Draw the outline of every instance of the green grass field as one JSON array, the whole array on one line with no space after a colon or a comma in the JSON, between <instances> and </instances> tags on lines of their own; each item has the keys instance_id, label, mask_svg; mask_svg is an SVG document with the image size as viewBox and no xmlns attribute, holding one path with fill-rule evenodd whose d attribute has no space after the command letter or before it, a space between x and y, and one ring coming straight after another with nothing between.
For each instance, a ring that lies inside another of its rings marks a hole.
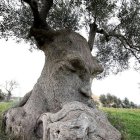
<instances>
[{"instance_id":1,"label":"green grass field","mask_svg":"<svg viewBox=\"0 0 140 140\"><path fill-rule=\"evenodd\" d=\"M140 140L140 109L122 109L106 108L102 108L102 110L108 114L108 117L110 121L122 134L124 138L122 139L127 140Z\"/></svg>"},{"instance_id":2,"label":"green grass field","mask_svg":"<svg viewBox=\"0 0 140 140\"><path fill-rule=\"evenodd\" d=\"M122 109L106 108L102 108L101 110L107 113L109 121L110 121L112 125L113 125L121 132L123 137L122 140L140 140L140 109ZM7 103L0 103L0 126L1 128L2 113L13 105L15 103L9 102ZM5 137L0 128L0 140L7 140L9 139Z\"/></svg>"}]
</instances>

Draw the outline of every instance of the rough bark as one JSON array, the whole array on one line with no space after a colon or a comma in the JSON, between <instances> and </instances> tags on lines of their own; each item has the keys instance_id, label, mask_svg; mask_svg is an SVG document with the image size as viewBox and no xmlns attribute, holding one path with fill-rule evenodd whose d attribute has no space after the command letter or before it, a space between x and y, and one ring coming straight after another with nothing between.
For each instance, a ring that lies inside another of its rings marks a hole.
<instances>
[{"instance_id":1,"label":"rough bark","mask_svg":"<svg viewBox=\"0 0 140 140\"><path fill-rule=\"evenodd\" d=\"M120 140L120 133L114 128L110 125L106 118L104 114L93 107L91 100L91 89L90 91L91 84L90 79L94 77L99 73L103 71L102 67L98 63L95 57L92 56L87 42L83 37L76 33L68 30L63 30L55 34L50 42L46 41L42 47L41 47L44 52L45 56L45 62L44 67L40 76L32 91L26 95L22 102L18 106L7 111L4 115L4 122L6 133L10 135L14 140ZM94 108L92 110L91 106Z\"/></svg>"},{"instance_id":2,"label":"rough bark","mask_svg":"<svg viewBox=\"0 0 140 140\"><path fill-rule=\"evenodd\" d=\"M42 123L43 139L46 140L93 140L118 140L120 139L120 135L118 131L111 126L104 114L95 108L94 109L92 108L87 107L85 104L75 101L74 101L64 105L62 109L58 112L54 114L52 113L43 113L38 120L37 123L40 124Z\"/></svg>"}]
</instances>

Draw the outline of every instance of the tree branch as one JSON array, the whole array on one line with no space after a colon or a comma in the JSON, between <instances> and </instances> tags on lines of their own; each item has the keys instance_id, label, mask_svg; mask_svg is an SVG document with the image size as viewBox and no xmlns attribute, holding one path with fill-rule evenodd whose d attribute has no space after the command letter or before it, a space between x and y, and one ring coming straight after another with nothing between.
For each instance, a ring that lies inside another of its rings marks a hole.
<instances>
[{"instance_id":1,"label":"tree branch","mask_svg":"<svg viewBox=\"0 0 140 140\"><path fill-rule=\"evenodd\" d=\"M90 50L92 51L93 47L96 34L97 30L97 25L94 21L93 23L89 25L90 29L89 33L88 42Z\"/></svg>"},{"instance_id":2,"label":"tree branch","mask_svg":"<svg viewBox=\"0 0 140 140\"><path fill-rule=\"evenodd\" d=\"M38 2L34 0L23 0L25 3L26 1L27 5L28 3L32 11L34 20L33 23L33 28L43 28L41 27L45 28L44 27L46 28L47 24L46 26L46 20L45 22L41 20L40 14L38 10Z\"/></svg>"},{"instance_id":3,"label":"tree branch","mask_svg":"<svg viewBox=\"0 0 140 140\"><path fill-rule=\"evenodd\" d=\"M48 31L52 30L48 24L47 24L46 20L47 14L48 16L49 11L53 5L53 0L41 0L41 8L39 12L38 5L38 1L36 0L22 0L25 2L30 5L33 15L34 19L33 24L32 28L31 26L29 37L34 36L35 39L37 43L38 48L40 49L42 48L41 46L45 43L46 39L45 37L42 37L42 34L40 35L35 32L37 30L33 30L35 29L39 30L40 29L42 33L42 30L44 30L44 32L48 32Z\"/></svg>"},{"instance_id":4,"label":"tree branch","mask_svg":"<svg viewBox=\"0 0 140 140\"><path fill-rule=\"evenodd\" d=\"M138 57L132 49L128 48L124 45L123 45L125 49L129 50L132 54L138 61L140 64L140 57Z\"/></svg>"},{"instance_id":5,"label":"tree branch","mask_svg":"<svg viewBox=\"0 0 140 140\"><path fill-rule=\"evenodd\" d=\"M125 42L125 43L128 47L129 45L129 48L124 45L124 47L132 53L132 54L138 61L140 64L140 57L137 56L135 52L135 51L140 52L140 46L136 46L129 41L126 37L120 34L116 34L115 32L113 33L108 33L104 30L102 29L96 28L96 32L104 35L107 42L110 40L110 37L114 37L118 39L124 44L124 40Z\"/></svg>"},{"instance_id":6,"label":"tree branch","mask_svg":"<svg viewBox=\"0 0 140 140\"><path fill-rule=\"evenodd\" d=\"M107 42L109 41L109 35L105 30L97 28L97 31L96 32L104 35Z\"/></svg>"},{"instance_id":7,"label":"tree branch","mask_svg":"<svg viewBox=\"0 0 140 140\"><path fill-rule=\"evenodd\" d=\"M104 35L107 42L109 41L109 37L108 33L104 30L103 29L99 29L97 24L95 22L97 21L95 21L91 24L90 25L89 37L88 41L89 47L91 51L92 51L95 39L96 33L99 33Z\"/></svg>"},{"instance_id":8,"label":"tree branch","mask_svg":"<svg viewBox=\"0 0 140 140\"><path fill-rule=\"evenodd\" d=\"M135 51L140 51L140 46L135 45L131 43L130 44L130 40L129 42L128 39L124 36L122 34L118 34L114 32L112 33L107 33L104 29L100 29L98 28L97 27L96 32L104 35L107 42L110 40L110 37L114 37L120 40L123 39L128 46L132 49L137 50Z\"/></svg>"},{"instance_id":9,"label":"tree branch","mask_svg":"<svg viewBox=\"0 0 140 140\"><path fill-rule=\"evenodd\" d=\"M135 51L140 52L140 49L139 48L135 48L135 46L128 41L127 38L125 38L126 37L120 34L116 34L114 33L114 34L109 34L109 36L115 37L118 39L122 42L124 47L125 47L125 49L129 50L131 53L138 61L140 63L140 57L137 56L137 54L135 53ZM126 45L129 46L129 48L128 47L126 47ZM125 41L125 44L124 44L124 41ZM127 44L125 45L125 44Z\"/></svg>"},{"instance_id":10,"label":"tree branch","mask_svg":"<svg viewBox=\"0 0 140 140\"><path fill-rule=\"evenodd\" d=\"M128 39L124 36L120 34L112 33L108 34L109 37L115 37L122 41L123 39L125 42L130 48L135 50L139 52L140 51L140 47L138 46L133 45L135 44L130 43L130 41L128 41Z\"/></svg>"}]
</instances>

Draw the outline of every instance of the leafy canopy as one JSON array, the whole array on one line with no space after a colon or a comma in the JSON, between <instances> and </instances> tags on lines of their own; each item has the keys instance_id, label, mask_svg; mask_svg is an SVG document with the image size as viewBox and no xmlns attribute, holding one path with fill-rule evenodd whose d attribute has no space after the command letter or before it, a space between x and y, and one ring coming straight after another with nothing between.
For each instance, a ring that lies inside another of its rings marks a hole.
<instances>
[{"instance_id":1,"label":"leafy canopy","mask_svg":"<svg viewBox=\"0 0 140 140\"><path fill-rule=\"evenodd\" d=\"M95 35L93 47L93 51L95 51L98 58L102 64L105 68L104 74L109 74L110 70L114 73L118 73L118 72L123 70L129 68L129 62L130 58L134 57L137 64L137 68L140 68L139 64L140 62L140 0L118 0L120 1L114 0L63 0L59 1L55 0L53 6L49 12L49 14L47 17L47 22L52 28L56 30L64 28L68 28L75 31L79 31L85 29L87 38L89 37L90 27L89 25L93 24L96 25L96 30L92 31L96 34ZM30 7L24 3L19 0L12 1L6 0L1 0L0 7L0 38L9 39L7 38L15 37L18 41L22 39L29 41L28 33L32 25L33 19L32 13ZM39 2L42 0L38 0Z\"/></svg>"}]
</instances>

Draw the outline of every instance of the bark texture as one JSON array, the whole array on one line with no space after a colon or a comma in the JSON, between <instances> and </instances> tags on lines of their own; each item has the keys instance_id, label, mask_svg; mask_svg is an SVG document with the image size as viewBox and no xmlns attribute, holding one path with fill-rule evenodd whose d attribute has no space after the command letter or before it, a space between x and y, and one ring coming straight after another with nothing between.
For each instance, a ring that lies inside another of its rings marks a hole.
<instances>
[{"instance_id":1,"label":"bark texture","mask_svg":"<svg viewBox=\"0 0 140 140\"><path fill-rule=\"evenodd\" d=\"M99 73L103 71L103 69L98 63L96 59L91 54L87 41L83 37L76 33L68 30L64 30L54 33L51 41L46 40L46 43L41 47L44 52L45 56L45 62L44 67L40 76L32 91L25 95L22 102L18 106L7 111L4 115L4 123L6 132L15 140L120 140L120 133L114 128L110 125L106 118L104 114L94 108L94 104L92 104L91 99L91 89L90 91L91 83L91 78L95 77Z\"/></svg>"},{"instance_id":2,"label":"bark texture","mask_svg":"<svg viewBox=\"0 0 140 140\"><path fill-rule=\"evenodd\" d=\"M43 123L43 129L42 127L43 135L43 140L118 140L120 139L120 135L118 131L111 126L104 114L95 108L90 108L84 104L76 101L74 101L64 105L62 109L58 112L54 114L52 113L43 113L40 117L38 121L38 124Z\"/></svg>"}]
</instances>

